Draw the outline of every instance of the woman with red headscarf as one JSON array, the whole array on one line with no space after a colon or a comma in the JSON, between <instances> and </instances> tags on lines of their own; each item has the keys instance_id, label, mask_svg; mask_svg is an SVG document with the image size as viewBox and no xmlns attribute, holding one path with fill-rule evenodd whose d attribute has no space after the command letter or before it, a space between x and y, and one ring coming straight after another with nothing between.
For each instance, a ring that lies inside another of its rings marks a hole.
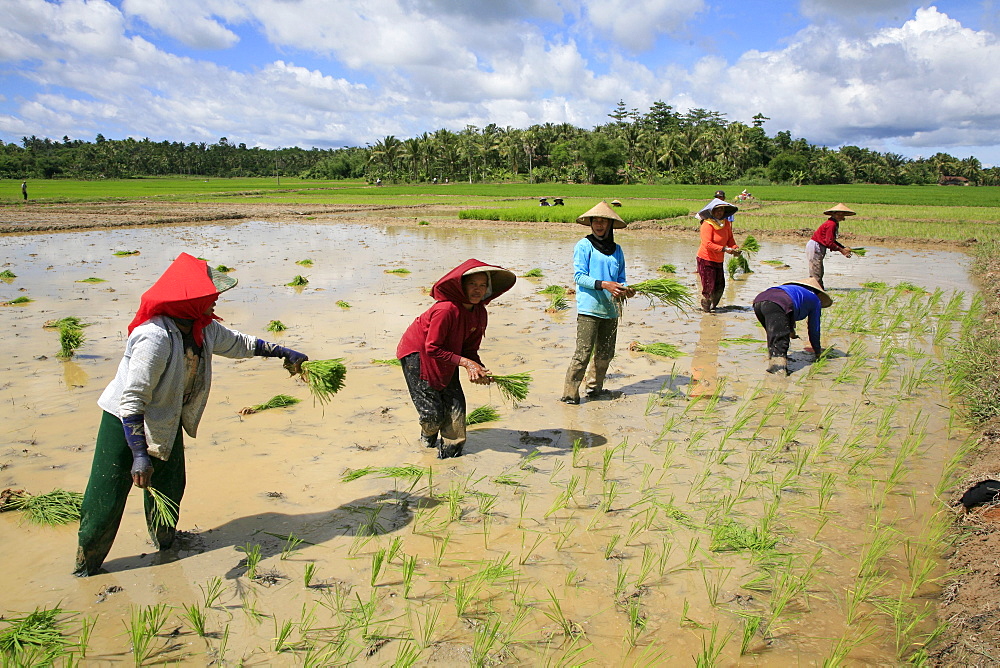
<instances>
[{"instance_id":1,"label":"woman with red headscarf","mask_svg":"<svg viewBox=\"0 0 1000 668\"><path fill-rule=\"evenodd\" d=\"M236 285L236 279L214 270L204 261L182 252L142 298L140 308L128 328L129 336L116 376L97 401L104 412L97 439L92 469L82 505L75 575L83 576L96 574L110 550L122 518L130 487L153 487L179 505L186 485L182 430L195 438L211 387L213 354L231 358L282 357L288 370L296 372L307 355L241 333L219 324L213 309L220 294ZM147 524L153 544L159 551L171 547L175 534L175 526L158 526L152 520L153 501L147 493L144 497Z\"/></svg>"},{"instance_id":2,"label":"woman with red headscarf","mask_svg":"<svg viewBox=\"0 0 1000 668\"><path fill-rule=\"evenodd\" d=\"M510 289L516 281L515 275L506 269L470 259L449 272L434 284L431 294L436 303L410 325L399 342L396 356L400 361L411 398L417 410L421 429L420 441L427 447L437 447L440 459L461 456L466 439L466 402L457 371L459 366L466 368L471 383L490 384L489 371L483 364L478 352L487 324L486 304Z\"/></svg>"}]
</instances>

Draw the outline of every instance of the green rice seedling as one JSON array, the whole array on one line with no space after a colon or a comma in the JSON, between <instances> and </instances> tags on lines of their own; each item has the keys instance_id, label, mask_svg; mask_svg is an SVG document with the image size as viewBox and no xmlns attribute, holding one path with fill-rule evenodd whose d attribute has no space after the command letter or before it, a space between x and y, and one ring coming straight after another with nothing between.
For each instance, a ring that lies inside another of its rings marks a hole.
<instances>
[{"instance_id":1,"label":"green rice seedling","mask_svg":"<svg viewBox=\"0 0 1000 668\"><path fill-rule=\"evenodd\" d=\"M428 648L434 641L434 635L437 628L442 607L441 605L434 606L426 605L421 608L422 611L427 611L423 614L418 614L413 608L407 607L407 615L411 632L411 635L421 650Z\"/></svg>"},{"instance_id":2,"label":"green rice seedling","mask_svg":"<svg viewBox=\"0 0 1000 668\"><path fill-rule=\"evenodd\" d=\"M444 536L437 539L435 543L435 562L436 566L440 567L444 557L447 553L447 549L451 539L451 534L449 533Z\"/></svg>"},{"instance_id":3,"label":"green rice seedling","mask_svg":"<svg viewBox=\"0 0 1000 668\"><path fill-rule=\"evenodd\" d=\"M466 415L466 425L473 425L500 420L501 418L500 414L495 407L488 405L481 405Z\"/></svg>"},{"instance_id":4,"label":"green rice seedling","mask_svg":"<svg viewBox=\"0 0 1000 668\"><path fill-rule=\"evenodd\" d=\"M539 268L534 268L527 271L521 276L528 278L538 278L543 277L543 271Z\"/></svg>"},{"instance_id":5,"label":"green rice seedling","mask_svg":"<svg viewBox=\"0 0 1000 668\"><path fill-rule=\"evenodd\" d=\"M179 507L177 503L158 490L152 487L148 487L144 490L152 502L150 515L151 523L154 528L159 527L171 528L176 526L179 513Z\"/></svg>"},{"instance_id":6,"label":"green rice seedling","mask_svg":"<svg viewBox=\"0 0 1000 668\"><path fill-rule=\"evenodd\" d=\"M719 604L719 595L726 581L731 573L731 569L727 568L713 568L700 564L700 569L708 600L712 607L717 607ZM710 575L713 570L715 572Z\"/></svg>"},{"instance_id":7,"label":"green rice seedling","mask_svg":"<svg viewBox=\"0 0 1000 668\"><path fill-rule=\"evenodd\" d=\"M286 541L282 549L280 556L280 560L285 560L296 554L298 551L298 546L302 544L304 541L290 533L286 538Z\"/></svg>"},{"instance_id":8,"label":"green rice seedling","mask_svg":"<svg viewBox=\"0 0 1000 668\"><path fill-rule=\"evenodd\" d=\"M861 627L849 627L844 635L840 637L834 645L829 656L823 662L824 668L838 668L843 665L848 656L853 650L867 642L878 630L875 625L868 623Z\"/></svg>"},{"instance_id":9,"label":"green rice seedling","mask_svg":"<svg viewBox=\"0 0 1000 668\"><path fill-rule=\"evenodd\" d=\"M305 277L301 275L296 275L290 282L286 283L286 286L293 287L301 287L309 284L309 280Z\"/></svg>"},{"instance_id":10,"label":"green rice seedling","mask_svg":"<svg viewBox=\"0 0 1000 668\"><path fill-rule=\"evenodd\" d=\"M852 254L857 255L860 257L865 257L867 250L861 246L857 248L852 248L851 250Z\"/></svg>"},{"instance_id":11,"label":"green rice seedling","mask_svg":"<svg viewBox=\"0 0 1000 668\"><path fill-rule=\"evenodd\" d=\"M738 254L730 257L726 263L726 270L730 279L735 279L736 274L746 274L753 273L750 267L746 254Z\"/></svg>"},{"instance_id":12,"label":"green rice seedling","mask_svg":"<svg viewBox=\"0 0 1000 668\"><path fill-rule=\"evenodd\" d=\"M0 279L5 280L11 280L18 277L15 273L10 270L5 269L5 270L0 271Z\"/></svg>"},{"instance_id":13,"label":"green rice seedling","mask_svg":"<svg viewBox=\"0 0 1000 668\"><path fill-rule=\"evenodd\" d=\"M406 555L404 554L402 559L401 568L401 573L403 585L403 594L404 598L409 598L413 583L413 577L415 573L417 559L416 556Z\"/></svg>"},{"instance_id":14,"label":"green rice seedling","mask_svg":"<svg viewBox=\"0 0 1000 668\"><path fill-rule=\"evenodd\" d=\"M689 288L676 279L672 278L657 278L630 285L637 293L649 299L651 305L657 302L663 305L679 308L688 307L693 303Z\"/></svg>"},{"instance_id":15,"label":"green rice seedling","mask_svg":"<svg viewBox=\"0 0 1000 668\"><path fill-rule=\"evenodd\" d=\"M739 551L761 552L773 549L777 543L778 538L756 527L747 527L734 520L726 523L714 525L711 529L712 541L709 551L716 552Z\"/></svg>"},{"instance_id":16,"label":"green rice seedling","mask_svg":"<svg viewBox=\"0 0 1000 668\"><path fill-rule=\"evenodd\" d=\"M291 634L293 626L292 620L284 620L279 627L278 619L274 618L275 635L273 642L273 650L279 653L283 652L291 648L288 644L288 639Z\"/></svg>"},{"instance_id":17,"label":"green rice seedling","mask_svg":"<svg viewBox=\"0 0 1000 668\"><path fill-rule=\"evenodd\" d=\"M342 358L323 360L309 360L301 363L301 377L306 383L315 402L325 406L339 390L343 388L346 374L346 369Z\"/></svg>"},{"instance_id":18,"label":"green rice seedling","mask_svg":"<svg viewBox=\"0 0 1000 668\"><path fill-rule=\"evenodd\" d=\"M561 531L557 532L558 537L556 540L555 546L557 551L561 551L572 535L576 531L577 525L566 523Z\"/></svg>"},{"instance_id":19,"label":"green rice seedling","mask_svg":"<svg viewBox=\"0 0 1000 668\"><path fill-rule=\"evenodd\" d=\"M477 598L483 584L479 578L473 576L473 578L462 580L456 583L453 591L453 595L457 617L464 617L470 606Z\"/></svg>"},{"instance_id":20,"label":"green rice seedling","mask_svg":"<svg viewBox=\"0 0 1000 668\"><path fill-rule=\"evenodd\" d=\"M305 565L303 573L303 583L305 588L310 588L316 572L316 565L314 562L310 562Z\"/></svg>"},{"instance_id":21,"label":"green rice seedling","mask_svg":"<svg viewBox=\"0 0 1000 668\"><path fill-rule=\"evenodd\" d=\"M418 222L418 226L429 226L430 224L430 222L425 220L422 220Z\"/></svg>"},{"instance_id":22,"label":"green rice seedling","mask_svg":"<svg viewBox=\"0 0 1000 668\"><path fill-rule=\"evenodd\" d=\"M872 599L878 590L882 588L886 581L885 576L872 573L867 575L860 574L856 577L852 586L847 587L847 593L845 597L845 613L846 624L852 625L860 616L860 608L861 604Z\"/></svg>"},{"instance_id":23,"label":"green rice seedling","mask_svg":"<svg viewBox=\"0 0 1000 668\"><path fill-rule=\"evenodd\" d=\"M287 326L279 320L270 320L265 329L269 332L279 333L287 330Z\"/></svg>"},{"instance_id":24,"label":"green rice seedling","mask_svg":"<svg viewBox=\"0 0 1000 668\"><path fill-rule=\"evenodd\" d=\"M399 359L394 358L390 359L371 359L370 362L371 364L391 366L401 367L401 362Z\"/></svg>"},{"instance_id":25,"label":"green rice seedling","mask_svg":"<svg viewBox=\"0 0 1000 668\"><path fill-rule=\"evenodd\" d=\"M522 373L503 375L490 375L492 383L496 385L502 397L510 401L515 406L527 397L532 379L530 372L522 372Z\"/></svg>"},{"instance_id":26,"label":"green rice seedling","mask_svg":"<svg viewBox=\"0 0 1000 668\"><path fill-rule=\"evenodd\" d=\"M4 666L16 666L53 665L56 659L66 655L71 644L65 632L65 623L60 619L65 613L60 607L49 608L36 608L32 613L22 616L5 617L2 621L7 624L0 632L0 657Z\"/></svg>"},{"instance_id":27,"label":"green rice seedling","mask_svg":"<svg viewBox=\"0 0 1000 668\"><path fill-rule=\"evenodd\" d=\"M664 264L657 268L658 272L670 274L675 274L677 270L675 265L671 264Z\"/></svg>"},{"instance_id":28,"label":"green rice seedling","mask_svg":"<svg viewBox=\"0 0 1000 668\"><path fill-rule=\"evenodd\" d=\"M59 319L46 321L43 325L43 328L48 329L59 329L63 327L88 327L90 323L84 323L79 317L73 316L67 316Z\"/></svg>"},{"instance_id":29,"label":"green rice seedling","mask_svg":"<svg viewBox=\"0 0 1000 668\"><path fill-rule=\"evenodd\" d=\"M205 624L206 620L204 612L196 602L192 604L183 604L184 612L179 616L184 620L194 633L201 637L206 637L206 629Z\"/></svg>"},{"instance_id":30,"label":"green rice seedling","mask_svg":"<svg viewBox=\"0 0 1000 668\"><path fill-rule=\"evenodd\" d=\"M204 597L204 604L205 608L212 608L220 598L224 590L223 580L218 576L214 576L204 585L199 585Z\"/></svg>"},{"instance_id":31,"label":"green rice seedling","mask_svg":"<svg viewBox=\"0 0 1000 668\"><path fill-rule=\"evenodd\" d=\"M137 250L121 250L119 251L115 251L114 254L116 256L128 256L137 255L141 252Z\"/></svg>"},{"instance_id":32,"label":"green rice seedling","mask_svg":"<svg viewBox=\"0 0 1000 668\"><path fill-rule=\"evenodd\" d=\"M87 277L89 278L79 280L74 282L81 283L97 284L107 282L106 280L98 277Z\"/></svg>"},{"instance_id":33,"label":"green rice seedling","mask_svg":"<svg viewBox=\"0 0 1000 668\"><path fill-rule=\"evenodd\" d=\"M653 355L671 358L677 358L683 356L684 353L675 345L660 342L648 344L642 344L638 341L634 341L629 345L629 349L634 351L647 353Z\"/></svg>"},{"instance_id":34,"label":"green rice seedling","mask_svg":"<svg viewBox=\"0 0 1000 668\"><path fill-rule=\"evenodd\" d=\"M719 657L733 635L732 630L721 638L717 638L719 622L714 622L710 628L710 634L708 638L703 635L701 639L702 651L697 655L693 656L696 668L710 668L718 665Z\"/></svg>"},{"instance_id":35,"label":"green rice seedling","mask_svg":"<svg viewBox=\"0 0 1000 668\"><path fill-rule=\"evenodd\" d=\"M219 264L216 268L216 271L223 273L229 273L235 270L233 267L229 267L223 264Z\"/></svg>"},{"instance_id":36,"label":"green rice seedling","mask_svg":"<svg viewBox=\"0 0 1000 668\"><path fill-rule=\"evenodd\" d=\"M30 303L34 300L26 296L21 296L14 299L2 302L2 305L8 306L19 305Z\"/></svg>"},{"instance_id":37,"label":"green rice seedling","mask_svg":"<svg viewBox=\"0 0 1000 668\"><path fill-rule=\"evenodd\" d=\"M406 275L411 273L411 271L405 268L396 268L389 270L385 270L384 273L400 275Z\"/></svg>"},{"instance_id":38,"label":"green rice seedling","mask_svg":"<svg viewBox=\"0 0 1000 668\"><path fill-rule=\"evenodd\" d=\"M605 481L602 492L602 497L598 507L599 512L608 513L612 511L614 502L618 495L619 486L617 481Z\"/></svg>"},{"instance_id":39,"label":"green rice seedling","mask_svg":"<svg viewBox=\"0 0 1000 668\"><path fill-rule=\"evenodd\" d=\"M908 281L903 281L895 285L893 289L898 293L914 293L927 294L928 291L924 288Z\"/></svg>"},{"instance_id":40,"label":"green rice seedling","mask_svg":"<svg viewBox=\"0 0 1000 668\"><path fill-rule=\"evenodd\" d=\"M372 555L372 565L370 581L370 586L375 587L379 576L383 567L386 563L386 550L383 548L375 551Z\"/></svg>"},{"instance_id":41,"label":"green rice seedling","mask_svg":"<svg viewBox=\"0 0 1000 668\"><path fill-rule=\"evenodd\" d=\"M267 401L263 403L243 408L238 413L245 416L267 410L291 406L300 402L301 400L292 396L284 394L278 394Z\"/></svg>"},{"instance_id":42,"label":"green rice seedling","mask_svg":"<svg viewBox=\"0 0 1000 668\"><path fill-rule=\"evenodd\" d=\"M343 309L349 309L353 306L350 303L344 300L338 300L336 303L337 306Z\"/></svg>"},{"instance_id":43,"label":"green rice seedling","mask_svg":"<svg viewBox=\"0 0 1000 668\"><path fill-rule=\"evenodd\" d=\"M552 294L550 297L549 305L546 309L546 312L553 313L559 312L568 309L569 305L564 295L558 294Z\"/></svg>"},{"instance_id":44,"label":"green rice seedling","mask_svg":"<svg viewBox=\"0 0 1000 668\"><path fill-rule=\"evenodd\" d=\"M306 267L312 267L315 262L311 259L307 258L302 260L296 261L295 264Z\"/></svg>"},{"instance_id":45,"label":"green rice seedling","mask_svg":"<svg viewBox=\"0 0 1000 668\"><path fill-rule=\"evenodd\" d=\"M751 645L757 635L762 629L764 618L759 615L752 614L750 615L741 615L743 620L743 625L740 652L740 657L749 653Z\"/></svg>"},{"instance_id":46,"label":"green rice seedling","mask_svg":"<svg viewBox=\"0 0 1000 668\"><path fill-rule=\"evenodd\" d=\"M474 633L470 665L476 668L483 668L494 665L490 654L494 649L501 638L501 626L504 621L500 615L494 614L488 616L486 621L476 627Z\"/></svg>"},{"instance_id":47,"label":"green rice seedling","mask_svg":"<svg viewBox=\"0 0 1000 668\"><path fill-rule=\"evenodd\" d=\"M245 545L236 547L237 550L242 552L246 555L245 560L246 570L245 574L249 580L254 580L257 576L257 569L262 557L260 544L247 542Z\"/></svg>"},{"instance_id":48,"label":"green rice seedling","mask_svg":"<svg viewBox=\"0 0 1000 668\"><path fill-rule=\"evenodd\" d=\"M168 608L165 604L161 603L151 606L130 606L130 614L129 621L125 623L126 631L131 643L134 663L137 667L143 665L151 656L151 646L155 638L161 631L167 619Z\"/></svg>"},{"instance_id":49,"label":"green rice seedling","mask_svg":"<svg viewBox=\"0 0 1000 668\"><path fill-rule=\"evenodd\" d=\"M93 617L87 616L83 616L80 622L80 629L75 646L81 657L86 659L92 632L97 622L97 615Z\"/></svg>"},{"instance_id":50,"label":"green rice seedling","mask_svg":"<svg viewBox=\"0 0 1000 668\"><path fill-rule=\"evenodd\" d=\"M558 625L565 638L572 639L585 633L580 625L568 618L565 614L560 603L559 599L551 589L545 588L549 595L550 606L542 609L543 614Z\"/></svg>"},{"instance_id":51,"label":"green rice seedling","mask_svg":"<svg viewBox=\"0 0 1000 668\"><path fill-rule=\"evenodd\" d=\"M618 533L617 535L612 536L604 550L604 556L605 560L609 560L615 556L615 549L617 545L620 541L622 537Z\"/></svg>"},{"instance_id":52,"label":"green rice seedling","mask_svg":"<svg viewBox=\"0 0 1000 668\"><path fill-rule=\"evenodd\" d=\"M644 587L648 582L653 569L656 565L657 559L656 549L647 544L643 546L643 551L640 564L640 569L635 582L635 587L638 589Z\"/></svg>"},{"instance_id":53,"label":"green rice seedling","mask_svg":"<svg viewBox=\"0 0 1000 668\"><path fill-rule=\"evenodd\" d=\"M565 295L567 291L566 288L561 285L556 284L552 284L542 289L537 291L538 294L553 295Z\"/></svg>"},{"instance_id":54,"label":"green rice seedling","mask_svg":"<svg viewBox=\"0 0 1000 668\"><path fill-rule=\"evenodd\" d=\"M9 497L5 509L10 510L19 510L24 513L23 519L33 524L56 526L80 520L80 510L84 494L58 489L40 495L32 495L25 492L15 492Z\"/></svg>"},{"instance_id":55,"label":"green rice seedling","mask_svg":"<svg viewBox=\"0 0 1000 668\"><path fill-rule=\"evenodd\" d=\"M521 481L523 477L513 473L505 472L494 477L490 480L495 484L514 487L518 487L522 485ZM522 501L527 497L522 496Z\"/></svg>"},{"instance_id":56,"label":"green rice seedling","mask_svg":"<svg viewBox=\"0 0 1000 668\"><path fill-rule=\"evenodd\" d=\"M629 570L623 561L618 561L617 566L617 571L616 580L614 588L614 599L618 601L622 600L624 594L627 589Z\"/></svg>"}]
</instances>

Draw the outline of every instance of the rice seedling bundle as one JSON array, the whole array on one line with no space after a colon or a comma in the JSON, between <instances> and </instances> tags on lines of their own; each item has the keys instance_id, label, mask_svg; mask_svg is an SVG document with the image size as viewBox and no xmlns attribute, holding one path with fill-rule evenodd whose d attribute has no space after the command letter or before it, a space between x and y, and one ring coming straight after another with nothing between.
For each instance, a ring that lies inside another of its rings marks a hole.
<instances>
[{"instance_id":1,"label":"rice seedling bundle","mask_svg":"<svg viewBox=\"0 0 1000 668\"><path fill-rule=\"evenodd\" d=\"M174 501L158 490L152 487L148 487L144 490L149 496L153 504L151 514L151 521L154 528L160 527L171 528L176 526L179 512L179 507Z\"/></svg>"},{"instance_id":2,"label":"rice seedling bundle","mask_svg":"<svg viewBox=\"0 0 1000 668\"><path fill-rule=\"evenodd\" d=\"M726 267L727 272L730 279L733 279L737 273L743 274L752 273L748 260L745 254L732 256L727 260Z\"/></svg>"},{"instance_id":3,"label":"rice seedling bundle","mask_svg":"<svg viewBox=\"0 0 1000 668\"><path fill-rule=\"evenodd\" d=\"M403 275L412 273L411 271L405 268L394 268L396 269L387 270L386 269L384 273Z\"/></svg>"},{"instance_id":4,"label":"rice seedling bundle","mask_svg":"<svg viewBox=\"0 0 1000 668\"><path fill-rule=\"evenodd\" d=\"M304 286L309 283L308 279L300 275L296 275L292 280L292 281L286 284L287 286L296 287Z\"/></svg>"},{"instance_id":5,"label":"rice seedling bundle","mask_svg":"<svg viewBox=\"0 0 1000 668\"><path fill-rule=\"evenodd\" d=\"M401 367L401 360L394 358L390 359L370 359L371 364L394 366Z\"/></svg>"},{"instance_id":6,"label":"rice seedling bundle","mask_svg":"<svg viewBox=\"0 0 1000 668\"><path fill-rule=\"evenodd\" d=\"M648 353L654 355L672 358L677 358L682 356L683 352L676 346L672 344L662 343L642 344L637 341L630 343L629 349L635 351Z\"/></svg>"},{"instance_id":7,"label":"rice seedling bundle","mask_svg":"<svg viewBox=\"0 0 1000 668\"><path fill-rule=\"evenodd\" d=\"M861 247L862 248L852 248L851 251L854 254L860 256L858 257L863 257L866 255L867 251L865 248Z\"/></svg>"},{"instance_id":8,"label":"rice seedling bundle","mask_svg":"<svg viewBox=\"0 0 1000 668\"><path fill-rule=\"evenodd\" d=\"M672 274L676 273L676 266L672 264L664 264L658 267L657 271L664 273Z\"/></svg>"},{"instance_id":9,"label":"rice seedling bundle","mask_svg":"<svg viewBox=\"0 0 1000 668\"><path fill-rule=\"evenodd\" d=\"M566 295L566 288L560 285L554 284L546 287L538 291L538 294L553 295L557 294L562 295Z\"/></svg>"},{"instance_id":10,"label":"rice seedling bundle","mask_svg":"<svg viewBox=\"0 0 1000 668\"><path fill-rule=\"evenodd\" d=\"M543 271L539 268L534 268L522 274L522 277L533 278L538 278L543 277Z\"/></svg>"},{"instance_id":11,"label":"rice seedling bundle","mask_svg":"<svg viewBox=\"0 0 1000 668\"><path fill-rule=\"evenodd\" d=\"M343 387L346 371L342 358L324 360L311 360L301 363L301 376L308 386L315 402L322 404L328 403L332 397L336 393Z\"/></svg>"},{"instance_id":12,"label":"rice seedling bundle","mask_svg":"<svg viewBox=\"0 0 1000 668\"><path fill-rule=\"evenodd\" d=\"M124 250L120 251L113 252L115 256L127 256L136 255L140 254L140 251L136 250Z\"/></svg>"},{"instance_id":13,"label":"rice seedling bundle","mask_svg":"<svg viewBox=\"0 0 1000 668\"><path fill-rule=\"evenodd\" d=\"M278 394L266 402L252 406L243 408L238 412L242 415L250 415L265 410L290 406L300 403L300 399L284 394Z\"/></svg>"},{"instance_id":14,"label":"rice seedling bundle","mask_svg":"<svg viewBox=\"0 0 1000 668\"><path fill-rule=\"evenodd\" d=\"M546 311L552 313L568 309L568 302L563 294L552 294L550 297L550 302Z\"/></svg>"},{"instance_id":15,"label":"rice seedling bundle","mask_svg":"<svg viewBox=\"0 0 1000 668\"><path fill-rule=\"evenodd\" d=\"M30 614L20 617L10 617L3 620L8 624L0 633L0 652L4 657L3 666L7 665L7 658L13 659L10 665L23 665L18 659L32 649L39 648L46 650L47 657L32 657L41 662L32 665L49 665L72 644L69 638L63 635L63 628L57 618L64 613L61 608L57 607L51 609L37 608Z\"/></svg>"},{"instance_id":16,"label":"rice seedling bundle","mask_svg":"<svg viewBox=\"0 0 1000 668\"><path fill-rule=\"evenodd\" d=\"M9 280L13 279L17 277L12 271L8 270L0 271L0 279Z\"/></svg>"},{"instance_id":17,"label":"rice seedling bundle","mask_svg":"<svg viewBox=\"0 0 1000 668\"><path fill-rule=\"evenodd\" d=\"M270 320L266 327L266 331L271 332L281 332L286 331L287 327L284 323L279 320Z\"/></svg>"},{"instance_id":18,"label":"rice seedling bundle","mask_svg":"<svg viewBox=\"0 0 1000 668\"><path fill-rule=\"evenodd\" d=\"M472 425L495 421L499 420L501 417L497 409L489 405L482 405L466 415L466 425Z\"/></svg>"},{"instance_id":19,"label":"rice seedling bundle","mask_svg":"<svg viewBox=\"0 0 1000 668\"><path fill-rule=\"evenodd\" d=\"M342 300L338 300L336 303L337 306L343 309L349 309L351 308L351 304L346 301Z\"/></svg>"},{"instance_id":20,"label":"rice seedling bundle","mask_svg":"<svg viewBox=\"0 0 1000 668\"><path fill-rule=\"evenodd\" d=\"M6 306L15 305L26 304L32 302L32 299L26 296L22 296L2 303Z\"/></svg>"},{"instance_id":21,"label":"rice seedling bundle","mask_svg":"<svg viewBox=\"0 0 1000 668\"><path fill-rule=\"evenodd\" d=\"M777 267L785 267L789 266L784 261L780 260L763 260L762 263L765 264Z\"/></svg>"},{"instance_id":22,"label":"rice seedling bundle","mask_svg":"<svg viewBox=\"0 0 1000 668\"><path fill-rule=\"evenodd\" d=\"M230 267L227 266L223 264L219 264L216 268L216 271L223 273L228 273L234 271L234 268Z\"/></svg>"},{"instance_id":23,"label":"rice seedling bundle","mask_svg":"<svg viewBox=\"0 0 1000 668\"><path fill-rule=\"evenodd\" d=\"M760 245L757 239L751 235L745 237L743 244L739 247L745 252L754 253L760 252Z\"/></svg>"},{"instance_id":24,"label":"rice seedling bundle","mask_svg":"<svg viewBox=\"0 0 1000 668\"><path fill-rule=\"evenodd\" d=\"M88 278L76 281L78 283L101 283L106 282L106 279L95 277L88 277Z\"/></svg>"},{"instance_id":25,"label":"rice seedling bundle","mask_svg":"<svg viewBox=\"0 0 1000 668\"><path fill-rule=\"evenodd\" d=\"M69 523L80 519L80 510L84 494L77 492L72 492L60 489L56 489L51 492L39 495L32 495L23 491L11 494L8 499L4 509L15 510L21 510L24 514L24 518L31 523L36 524L55 526Z\"/></svg>"},{"instance_id":26,"label":"rice seedling bundle","mask_svg":"<svg viewBox=\"0 0 1000 668\"><path fill-rule=\"evenodd\" d=\"M531 374L527 372L505 375L491 375L492 382L496 385L502 396L514 404L524 400L527 396L532 378Z\"/></svg>"},{"instance_id":27,"label":"rice seedling bundle","mask_svg":"<svg viewBox=\"0 0 1000 668\"><path fill-rule=\"evenodd\" d=\"M65 326L82 327L90 326L82 322L81 319L75 316L68 316L55 320L51 320L44 323L43 328L53 329L52 328L60 329Z\"/></svg>"},{"instance_id":28,"label":"rice seedling bundle","mask_svg":"<svg viewBox=\"0 0 1000 668\"><path fill-rule=\"evenodd\" d=\"M349 471L342 475L342 482L350 482L369 475L375 475L380 478L389 478L409 480L416 482L426 475L431 473L430 469L412 465L406 465L395 467L391 466L381 467L366 467Z\"/></svg>"},{"instance_id":29,"label":"rice seedling bundle","mask_svg":"<svg viewBox=\"0 0 1000 668\"><path fill-rule=\"evenodd\" d=\"M652 304L656 300L665 305L681 308L692 304L692 299L689 288L673 278L657 278L630 285L636 292L648 298Z\"/></svg>"},{"instance_id":30,"label":"rice seedling bundle","mask_svg":"<svg viewBox=\"0 0 1000 668\"><path fill-rule=\"evenodd\" d=\"M309 267L313 266L314 263L312 259L306 259L300 260L295 262L295 264L302 266Z\"/></svg>"},{"instance_id":31,"label":"rice seedling bundle","mask_svg":"<svg viewBox=\"0 0 1000 668\"><path fill-rule=\"evenodd\" d=\"M77 325L68 323L59 327L60 343L60 351L57 356L63 359L68 359L72 357L76 349L82 346L85 338L83 329Z\"/></svg>"}]
</instances>

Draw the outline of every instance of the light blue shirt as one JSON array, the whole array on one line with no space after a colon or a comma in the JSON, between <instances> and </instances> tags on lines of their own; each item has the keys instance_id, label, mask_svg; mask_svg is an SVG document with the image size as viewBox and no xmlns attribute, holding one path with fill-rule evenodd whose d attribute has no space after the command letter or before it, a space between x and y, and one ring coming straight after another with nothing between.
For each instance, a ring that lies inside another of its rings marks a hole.
<instances>
[{"instance_id":1,"label":"light blue shirt","mask_svg":"<svg viewBox=\"0 0 1000 668\"><path fill-rule=\"evenodd\" d=\"M577 287L576 301L578 313L606 319L615 319L619 317L617 308L609 292L603 289L594 290L595 281L613 281L626 286L625 262L621 246L617 245L614 253L609 256L597 251L586 237L576 244L574 251L574 281Z\"/></svg>"}]
</instances>

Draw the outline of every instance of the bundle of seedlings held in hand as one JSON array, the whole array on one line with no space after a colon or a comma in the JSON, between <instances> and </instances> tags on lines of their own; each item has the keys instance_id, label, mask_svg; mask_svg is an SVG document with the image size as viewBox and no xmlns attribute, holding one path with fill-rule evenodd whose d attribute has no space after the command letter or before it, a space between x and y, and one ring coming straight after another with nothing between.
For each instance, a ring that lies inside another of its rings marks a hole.
<instances>
[{"instance_id":1,"label":"bundle of seedlings held in hand","mask_svg":"<svg viewBox=\"0 0 1000 668\"><path fill-rule=\"evenodd\" d=\"M148 494L152 502L151 521L154 528L160 527L171 528L176 526L179 512L179 507L177 503L158 490L152 487L147 487L145 490Z\"/></svg>"},{"instance_id":2,"label":"bundle of seedlings held in hand","mask_svg":"<svg viewBox=\"0 0 1000 668\"><path fill-rule=\"evenodd\" d=\"M689 288L676 279L672 278L657 278L630 285L638 294L647 297L653 305L657 301L664 305L680 308L692 305L692 299Z\"/></svg>"},{"instance_id":3,"label":"bundle of seedlings held in hand","mask_svg":"<svg viewBox=\"0 0 1000 668\"><path fill-rule=\"evenodd\" d=\"M492 381L497 387L503 397L515 405L524 400L527 396L532 378L531 374L527 372L505 375L490 375Z\"/></svg>"},{"instance_id":4,"label":"bundle of seedlings held in hand","mask_svg":"<svg viewBox=\"0 0 1000 668\"><path fill-rule=\"evenodd\" d=\"M467 414L466 419L466 425L473 425L500 420L500 415L495 407L488 405L482 405Z\"/></svg>"},{"instance_id":5,"label":"bundle of seedlings held in hand","mask_svg":"<svg viewBox=\"0 0 1000 668\"><path fill-rule=\"evenodd\" d=\"M731 256L726 265L727 272L730 278L734 278L737 273L745 274L754 273L750 268L749 261L753 254L759 252L760 248L759 242L752 235L748 235L740 247L741 253L735 256Z\"/></svg>"},{"instance_id":6,"label":"bundle of seedlings held in hand","mask_svg":"<svg viewBox=\"0 0 1000 668\"><path fill-rule=\"evenodd\" d=\"M317 402L323 405L327 404L336 393L343 387L346 374L346 368L341 358L326 360L311 360L303 362L301 366L301 377L309 388L314 400L314 404Z\"/></svg>"}]
</instances>

